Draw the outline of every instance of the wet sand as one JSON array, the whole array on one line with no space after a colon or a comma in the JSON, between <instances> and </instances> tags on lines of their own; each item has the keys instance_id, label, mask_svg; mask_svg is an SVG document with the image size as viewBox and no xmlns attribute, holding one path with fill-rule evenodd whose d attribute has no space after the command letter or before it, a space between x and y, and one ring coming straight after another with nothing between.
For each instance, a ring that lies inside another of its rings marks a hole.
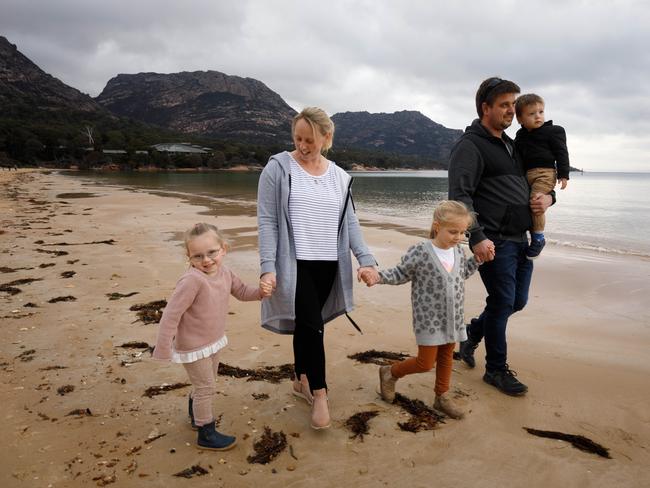
<instances>
[{"instance_id":1,"label":"wet sand","mask_svg":"<svg viewBox=\"0 0 650 488\"><path fill-rule=\"evenodd\" d=\"M432 431L404 432L397 426L411 417L399 407L382 402L377 395L377 366L349 360L348 355L372 349L413 354L416 350L410 325L409 287L356 287L357 307L353 316L365 333L361 336L341 317L328 326L326 335L332 428L318 433L309 428L309 407L290 394L290 382L247 381L242 378L220 377L214 409L221 416L220 429L238 436L238 447L224 453L197 450L187 418L187 386L150 398L142 395L148 387L187 381L182 366L152 361L147 349L119 347L128 342L154 343L158 326L139 322L131 306L167 298L187 264L178 237L192 223L206 219L224 229L233 246L225 261L246 281L256 283L258 274L256 221L249 207L229 203L208 208L193 202L144 192L107 187L53 173L0 171L0 283L20 292L0 291L0 389L3 401L0 487L150 486L336 486L535 486L643 487L650 481L650 403L648 346L650 342L650 259L602 254L550 246L537 262L529 306L511 319L509 330L509 362L529 388L527 397L509 398L482 382L482 359L473 371L456 362L451 391L469 413L464 421L447 420ZM291 363L291 338L272 334L259 328L259 304L232 301L227 331L230 342L221 359L229 365L252 369ZM393 266L409 245L418 241L418 230L369 222L363 233L381 265ZM288 447L267 465L249 464L247 458L266 427L285 433ZM583 435L609 448L610 460L577 450L566 442L533 437L523 427ZM398 383L399 393L432 404L434 372L405 378ZM376 409L362 442L343 426L352 414ZM468 280L467 319L482 310L484 291L478 275ZM172 475L197 464L208 473L188 481ZM129 297L110 301L107 293L133 294Z\"/></svg>"}]
</instances>

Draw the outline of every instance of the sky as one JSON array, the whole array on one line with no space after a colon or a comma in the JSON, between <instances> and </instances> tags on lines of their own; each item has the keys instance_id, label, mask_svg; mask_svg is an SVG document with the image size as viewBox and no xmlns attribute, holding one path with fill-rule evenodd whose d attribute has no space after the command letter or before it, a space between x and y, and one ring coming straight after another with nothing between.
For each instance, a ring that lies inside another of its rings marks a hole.
<instances>
[{"instance_id":1,"label":"sky","mask_svg":"<svg viewBox=\"0 0 650 488\"><path fill-rule=\"evenodd\" d=\"M171 1L155 0L0 0L0 34L16 45L20 51L47 72L90 96L97 96L112 77L122 73L214 70L262 81L296 110L316 104L331 114L347 111L391 112L416 109L438 123L462 130L476 117L474 95L482 79L495 75L517 82L524 93L536 92L546 100L546 117L565 128L572 166L591 171L650 171L650 19L650 2L629 0L466 1L432 0L425 1L197 0ZM519 126L516 121L507 133L513 136Z\"/></svg>"}]
</instances>

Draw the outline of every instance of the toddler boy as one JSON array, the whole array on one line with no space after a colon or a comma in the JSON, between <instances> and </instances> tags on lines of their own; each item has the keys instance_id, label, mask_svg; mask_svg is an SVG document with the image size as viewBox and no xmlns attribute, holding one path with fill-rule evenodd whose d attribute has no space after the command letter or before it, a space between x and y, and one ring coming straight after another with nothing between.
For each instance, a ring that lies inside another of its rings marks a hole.
<instances>
[{"instance_id":1,"label":"toddler boy","mask_svg":"<svg viewBox=\"0 0 650 488\"><path fill-rule=\"evenodd\" d=\"M560 184L562 189L566 188L569 178L569 159L566 141L566 134L564 129L550 121L545 122L544 112L545 104L543 99L535 94L525 94L518 97L515 104L516 117L522 127L516 133L515 144L524 164L528 181L531 187L531 194L541 193L546 195L553 190L556 184ZM531 231L531 242L526 253L528 259L534 259L538 257L545 245L544 231L545 225L545 215L532 216L533 224Z\"/></svg>"}]
</instances>

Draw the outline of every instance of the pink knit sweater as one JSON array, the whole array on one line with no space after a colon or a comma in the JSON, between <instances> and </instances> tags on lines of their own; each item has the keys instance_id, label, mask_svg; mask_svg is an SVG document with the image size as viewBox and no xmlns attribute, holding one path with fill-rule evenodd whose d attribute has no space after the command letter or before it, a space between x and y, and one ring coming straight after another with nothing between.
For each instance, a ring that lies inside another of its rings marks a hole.
<instances>
[{"instance_id":1,"label":"pink knit sweater","mask_svg":"<svg viewBox=\"0 0 650 488\"><path fill-rule=\"evenodd\" d=\"M216 275L210 276L192 267L181 276L161 318L158 335L153 357L157 359L170 360L172 356L172 342L177 353L186 353L199 350L216 342L224 336L229 297L231 294L241 301L252 301L261 299L259 288L246 285L230 270L222 265Z\"/></svg>"}]
</instances>

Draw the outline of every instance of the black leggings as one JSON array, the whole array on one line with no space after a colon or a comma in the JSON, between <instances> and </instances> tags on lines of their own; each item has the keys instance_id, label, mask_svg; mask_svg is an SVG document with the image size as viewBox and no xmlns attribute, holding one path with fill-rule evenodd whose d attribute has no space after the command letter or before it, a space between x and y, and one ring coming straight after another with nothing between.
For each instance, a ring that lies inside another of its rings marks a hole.
<instances>
[{"instance_id":1,"label":"black leggings","mask_svg":"<svg viewBox=\"0 0 650 488\"><path fill-rule=\"evenodd\" d=\"M327 387L325 376L324 326L321 311L331 291L336 276L338 261L313 261L297 260L297 279L295 301L295 329L293 339L293 345L295 362L294 366L296 376L299 380L301 374L306 374L312 391Z\"/></svg>"}]
</instances>

